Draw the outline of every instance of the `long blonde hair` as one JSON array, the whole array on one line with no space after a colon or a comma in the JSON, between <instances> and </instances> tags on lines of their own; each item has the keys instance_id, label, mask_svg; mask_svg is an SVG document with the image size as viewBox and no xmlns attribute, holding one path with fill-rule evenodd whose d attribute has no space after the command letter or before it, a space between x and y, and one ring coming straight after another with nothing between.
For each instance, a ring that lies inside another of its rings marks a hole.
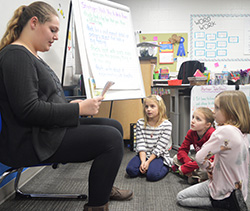
<instances>
[{"instance_id":1,"label":"long blonde hair","mask_svg":"<svg viewBox=\"0 0 250 211\"><path fill-rule=\"evenodd\" d=\"M143 102L143 110L144 122L144 126L145 128L148 122L148 117L147 117L145 109L147 99L148 100L153 100L157 105L158 106L159 118L156 124L156 126L160 125L161 123L164 119L168 119L166 112L166 107L164 102L162 98L158 95L151 95L147 97L146 97Z\"/></svg>"},{"instance_id":2,"label":"long blonde hair","mask_svg":"<svg viewBox=\"0 0 250 211\"><path fill-rule=\"evenodd\" d=\"M13 16L8 23L6 31L2 38L0 42L0 50L1 50L6 46L18 39L24 27L30 19L34 16L38 17L39 22L43 24L44 23L51 20L51 16L52 14L58 16L57 12L56 11L53 7L46 3L41 1L37 1L37 2L32 3L28 6L23 5L16 9Z\"/></svg>"},{"instance_id":3,"label":"long blonde hair","mask_svg":"<svg viewBox=\"0 0 250 211\"><path fill-rule=\"evenodd\" d=\"M250 133L250 114L248 101L245 94L241 91L223 91L216 96L219 102L219 106L223 115L225 116L226 120L226 124L229 124L234 126L241 130L242 133Z\"/></svg>"}]
</instances>

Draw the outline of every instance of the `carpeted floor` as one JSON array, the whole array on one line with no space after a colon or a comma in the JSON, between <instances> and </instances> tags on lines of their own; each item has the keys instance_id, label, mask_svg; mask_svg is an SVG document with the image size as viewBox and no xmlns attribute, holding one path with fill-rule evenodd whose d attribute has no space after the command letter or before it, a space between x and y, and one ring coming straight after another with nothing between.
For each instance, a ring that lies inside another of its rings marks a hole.
<instances>
[{"instance_id":1,"label":"carpeted floor","mask_svg":"<svg viewBox=\"0 0 250 211\"><path fill-rule=\"evenodd\" d=\"M196 211L202 211L208 209L183 208L176 204L176 196L179 191L189 186L186 180L171 172L162 180L155 182L149 182L144 178L129 178L125 177L125 169L128 162L135 154L135 152L131 152L128 148L125 148L125 153L124 158L115 182L115 186L125 189L132 189L134 192L134 197L132 200L123 202L111 201L109 207L111 211L185 211L189 210ZM53 191L57 193L87 193L88 189L88 184L87 184L89 168L90 168L91 162L86 163L61 165L58 169L55 170L50 167L47 167L43 170L24 186L22 188L23 191L37 192L35 193L46 192L53 193ZM86 201L78 200L52 199L18 199L13 197L0 205L0 211L81 211ZM172 150L170 155L174 155L176 151ZM248 207L250 207L250 200L248 196Z\"/></svg>"}]
</instances>

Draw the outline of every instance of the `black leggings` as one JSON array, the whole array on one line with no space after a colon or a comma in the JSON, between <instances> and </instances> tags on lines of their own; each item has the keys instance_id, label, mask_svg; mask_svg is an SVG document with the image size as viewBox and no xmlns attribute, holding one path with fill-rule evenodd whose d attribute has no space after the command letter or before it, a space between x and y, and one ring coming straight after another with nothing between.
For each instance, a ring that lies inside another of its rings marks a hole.
<instances>
[{"instance_id":1,"label":"black leggings","mask_svg":"<svg viewBox=\"0 0 250 211\"><path fill-rule=\"evenodd\" d=\"M234 190L230 195L230 196L224 199L220 200L215 200L210 197L210 198L213 208L225 209L229 211L242 211L242 209L240 207L236 198L236 193L239 197L240 194L240 199L242 199L241 203L244 204L246 204L245 203L241 190L237 189L239 190ZM247 205L245 205L246 207L246 211L247 209Z\"/></svg>"},{"instance_id":2,"label":"black leggings","mask_svg":"<svg viewBox=\"0 0 250 211\"><path fill-rule=\"evenodd\" d=\"M100 118L81 118L79 127L73 128L69 128L64 137L61 145L54 155L42 163L59 163L82 162L93 160L89 175L89 197L88 206L100 206L105 204L108 202L110 193L122 160L123 154L123 132L122 127L118 121L112 119Z\"/></svg>"}]
</instances>

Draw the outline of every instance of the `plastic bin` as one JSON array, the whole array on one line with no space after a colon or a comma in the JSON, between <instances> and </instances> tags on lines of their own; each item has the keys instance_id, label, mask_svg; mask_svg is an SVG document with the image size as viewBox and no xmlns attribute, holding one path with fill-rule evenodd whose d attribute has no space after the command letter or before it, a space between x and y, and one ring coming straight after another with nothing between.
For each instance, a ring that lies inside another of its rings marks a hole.
<instances>
[{"instance_id":1,"label":"plastic bin","mask_svg":"<svg viewBox=\"0 0 250 211\"><path fill-rule=\"evenodd\" d=\"M171 86L177 86L182 84L182 80L176 79L172 80L168 80L168 85Z\"/></svg>"},{"instance_id":2,"label":"plastic bin","mask_svg":"<svg viewBox=\"0 0 250 211\"><path fill-rule=\"evenodd\" d=\"M188 79L190 83L190 85L206 85L207 83L207 77L188 77Z\"/></svg>"}]
</instances>

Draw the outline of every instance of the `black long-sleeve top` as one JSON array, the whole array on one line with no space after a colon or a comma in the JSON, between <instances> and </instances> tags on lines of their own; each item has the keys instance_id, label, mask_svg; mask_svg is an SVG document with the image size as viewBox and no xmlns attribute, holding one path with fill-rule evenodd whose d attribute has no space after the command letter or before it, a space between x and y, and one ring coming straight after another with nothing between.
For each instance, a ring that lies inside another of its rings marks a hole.
<instances>
[{"instance_id":1,"label":"black long-sleeve top","mask_svg":"<svg viewBox=\"0 0 250 211\"><path fill-rule=\"evenodd\" d=\"M0 111L2 118L2 130L0 134L0 162L13 167L36 164L38 162L43 161L53 155L60 145L67 127L77 126L79 121L79 109L78 104L72 103L67 103L59 81L55 74L45 62L35 56L23 46L15 45L9 45L0 51Z\"/></svg>"}]
</instances>

